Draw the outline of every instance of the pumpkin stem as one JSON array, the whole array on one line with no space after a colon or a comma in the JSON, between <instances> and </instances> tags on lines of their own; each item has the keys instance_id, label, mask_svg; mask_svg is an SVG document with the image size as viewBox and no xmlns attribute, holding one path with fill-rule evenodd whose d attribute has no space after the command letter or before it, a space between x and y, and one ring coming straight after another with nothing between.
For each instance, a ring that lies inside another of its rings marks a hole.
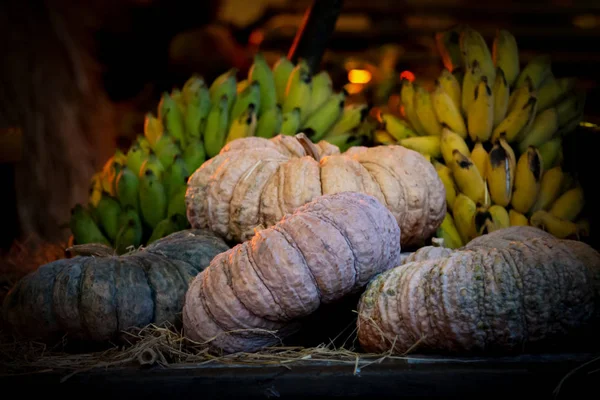
<instances>
[{"instance_id":1,"label":"pumpkin stem","mask_svg":"<svg viewBox=\"0 0 600 400\"><path fill-rule=\"evenodd\" d=\"M73 245L66 248L64 252L70 253L71 256L76 256L78 255L83 256L87 256L110 257L115 255L115 250L108 246L102 244L96 243L89 243L87 244Z\"/></svg>"},{"instance_id":2,"label":"pumpkin stem","mask_svg":"<svg viewBox=\"0 0 600 400\"><path fill-rule=\"evenodd\" d=\"M432 240L432 246L437 247L445 247L444 244L444 239L442 238L433 237L431 240Z\"/></svg>"},{"instance_id":3,"label":"pumpkin stem","mask_svg":"<svg viewBox=\"0 0 600 400\"><path fill-rule=\"evenodd\" d=\"M296 134L295 137L300 143L303 147L308 155L312 157L318 162L320 162L320 154L318 148L303 132Z\"/></svg>"}]
</instances>

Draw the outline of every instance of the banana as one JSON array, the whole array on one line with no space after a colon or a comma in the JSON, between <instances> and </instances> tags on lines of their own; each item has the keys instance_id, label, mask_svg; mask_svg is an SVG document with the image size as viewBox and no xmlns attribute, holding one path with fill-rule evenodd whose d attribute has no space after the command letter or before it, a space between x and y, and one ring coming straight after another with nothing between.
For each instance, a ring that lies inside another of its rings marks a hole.
<instances>
[{"instance_id":1,"label":"banana","mask_svg":"<svg viewBox=\"0 0 600 400\"><path fill-rule=\"evenodd\" d=\"M161 220L165 218L167 211L167 194L164 186L160 179L154 174L152 170L147 170L140 179L140 186L139 199L141 214L142 218L146 225L153 229Z\"/></svg>"},{"instance_id":2,"label":"banana","mask_svg":"<svg viewBox=\"0 0 600 400\"><path fill-rule=\"evenodd\" d=\"M435 88L431 94L431 98L436 117L442 126L446 126L459 135L464 139L467 135L467 128L459 107L457 107L454 101L448 93L444 89L439 80L436 80Z\"/></svg>"},{"instance_id":3,"label":"banana","mask_svg":"<svg viewBox=\"0 0 600 400\"><path fill-rule=\"evenodd\" d=\"M164 237L175 232L180 231L185 224L184 218L181 214L177 214L166 218L159 222L153 230L151 235L147 242L147 246L148 245L159 239Z\"/></svg>"},{"instance_id":4,"label":"banana","mask_svg":"<svg viewBox=\"0 0 600 400\"><path fill-rule=\"evenodd\" d=\"M143 129L145 138L146 138L150 146L153 146L158 139L164 132L164 128L161 120L153 115L152 113L148 112L145 116Z\"/></svg>"},{"instance_id":5,"label":"banana","mask_svg":"<svg viewBox=\"0 0 600 400\"><path fill-rule=\"evenodd\" d=\"M568 190L558 197L552 204L548 212L555 217L570 221L574 221L577 216L581 213L585 205L584 191L580 185L576 185L575 187Z\"/></svg>"},{"instance_id":6,"label":"banana","mask_svg":"<svg viewBox=\"0 0 600 400\"><path fill-rule=\"evenodd\" d=\"M282 120L281 131L280 133L284 135L295 135L299 131L300 127L300 108L295 108L288 112L282 114Z\"/></svg>"},{"instance_id":7,"label":"banana","mask_svg":"<svg viewBox=\"0 0 600 400\"><path fill-rule=\"evenodd\" d=\"M475 89L479 84L483 75L479 62L476 60L466 68L464 77L462 81L461 100L461 110L463 115L467 116L470 105L473 100L474 96Z\"/></svg>"},{"instance_id":8,"label":"banana","mask_svg":"<svg viewBox=\"0 0 600 400\"><path fill-rule=\"evenodd\" d=\"M182 90L182 95L186 103L186 107L184 113L184 121L188 142L194 140L199 140L202 136L205 127L206 119L211 107L210 95L209 90L206 86L203 79L196 75L192 75L185 83Z\"/></svg>"},{"instance_id":9,"label":"banana","mask_svg":"<svg viewBox=\"0 0 600 400\"><path fill-rule=\"evenodd\" d=\"M538 150L541 156L544 170L548 170L555 166L557 160L562 149L562 141L561 137L556 137L539 146Z\"/></svg>"},{"instance_id":10,"label":"banana","mask_svg":"<svg viewBox=\"0 0 600 400\"><path fill-rule=\"evenodd\" d=\"M513 86L517 79L520 73L519 53L516 39L508 30L498 29L495 36L492 47L492 58L496 67L502 70L509 88Z\"/></svg>"},{"instance_id":11,"label":"banana","mask_svg":"<svg viewBox=\"0 0 600 400\"><path fill-rule=\"evenodd\" d=\"M586 228L568 220L557 217L544 210L539 210L531 215L530 222L531 225L545 230L554 236L560 239L565 239L569 238L578 239L580 235Z\"/></svg>"},{"instance_id":12,"label":"banana","mask_svg":"<svg viewBox=\"0 0 600 400\"><path fill-rule=\"evenodd\" d=\"M322 107L309 116L305 122L301 124L301 130L315 143L322 139L325 135L342 117L344 109L344 104L346 96L345 92L342 91L331 95ZM345 129L343 132L337 132L340 133L346 133Z\"/></svg>"},{"instance_id":13,"label":"banana","mask_svg":"<svg viewBox=\"0 0 600 400\"><path fill-rule=\"evenodd\" d=\"M164 91L158 106L158 117L162 122L166 132L167 132L181 143L184 147L187 143L184 116L179 106L168 92Z\"/></svg>"},{"instance_id":14,"label":"banana","mask_svg":"<svg viewBox=\"0 0 600 400\"><path fill-rule=\"evenodd\" d=\"M494 115L493 120L493 126L494 128L500 124L507 114L510 95L510 88L503 71L501 68L497 68L496 77L492 91L493 93L493 105L494 103L493 112Z\"/></svg>"},{"instance_id":15,"label":"banana","mask_svg":"<svg viewBox=\"0 0 600 400\"><path fill-rule=\"evenodd\" d=\"M475 90L473 99L470 103L467 113L467 122L469 137L474 141L479 140L484 141L488 141L492 133L494 120L494 99L491 88L488 84L487 77L482 76L481 80Z\"/></svg>"},{"instance_id":16,"label":"banana","mask_svg":"<svg viewBox=\"0 0 600 400\"><path fill-rule=\"evenodd\" d=\"M138 135L136 141L139 145L146 156L147 156L151 153L152 149L152 145L151 145L149 140L144 136L140 135ZM161 136L162 134L164 132L161 132ZM158 139L159 135L157 138Z\"/></svg>"},{"instance_id":17,"label":"banana","mask_svg":"<svg viewBox=\"0 0 600 400\"><path fill-rule=\"evenodd\" d=\"M538 103L538 110L542 111L554 105L575 88L576 80L575 78L571 77L557 79L552 75L550 75L537 91Z\"/></svg>"},{"instance_id":18,"label":"banana","mask_svg":"<svg viewBox=\"0 0 600 400\"><path fill-rule=\"evenodd\" d=\"M186 201L185 199L187 191L187 186L185 185L174 190L169 199L167 210L167 217L170 217L174 215L178 214L186 216L187 211L186 208Z\"/></svg>"},{"instance_id":19,"label":"banana","mask_svg":"<svg viewBox=\"0 0 600 400\"><path fill-rule=\"evenodd\" d=\"M515 173L514 189L512 194L511 203L512 207L517 211L526 215L535 203L539 193L541 178L543 174L543 167L540 152L534 147L530 145L525 152L521 154L517 163Z\"/></svg>"},{"instance_id":20,"label":"banana","mask_svg":"<svg viewBox=\"0 0 600 400\"><path fill-rule=\"evenodd\" d=\"M454 202L459 193L459 190L457 186L453 176L452 171L449 167L439 162L435 161L433 163L437 173L445 188L445 195L446 199L447 209L451 211L453 207Z\"/></svg>"},{"instance_id":21,"label":"banana","mask_svg":"<svg viewBox=\"0 0 600 400\"><path fill-rule=\"evenodd\" d=\"M437 49L441 57L443 63L446 69L451 72L457 68L463 66L463 58L460 46L460 34L463 28L463 25L457 25L444 31L437 32L434 37Z\"/></svg>"},{"instance_id":22,"label":"banana","mask_svg":"<svg viewBox=\"0 0 600 400\"><path fill-rule=\"evenodd\" d=\"M311 115L321 107L330 97L333 93L333 84L331 78L329 74L326 70L324 70L313 76L312 81L311 99L308 107L307 114Z\"/></svg>"},{"instance_id":23,"label":"banana","mask_svg":"<svg viewBox=\"0 0 600 400\"><path fill-rule=\"evenodd\" d=\"M229 126L235 121L243 114L244 114L251 104L253 104L253 107L256 113L259 113L261 106L260 89L260 85L257 81L253 81L237 96L229 115Z\"/></svg>"},{"instance_id":24,"label":"banana","mask_svg":"<svg viewBox=\"0 0 600 400\"><path fill-rule=\"evenodd\" d=\"M211 103L211 109L223 99L225 95L227 99L227 112L229 113L237 97L237 82L236 75L238 71L237 68L232 68L220 75L214 80L209 88Z\"/></svg>"},{"instance_id":25,"label":"banana","mask_svg":"<svg viewBox=\"0 0 600 400\"><path fill-rule=\"evenodd\" d=\"M515 178L516 164L516 160L514 152L508 143L502 137L493 147L489 153L488 163L486 170L486 177L492 203L506 207L510 204L512 196Z\"/></svg>"},{"instance_id":26,"label":"banana","mask_svg":"<svg viewBox=\"0 0 600 400\"><path fill-rule=\"evenodd\" d=\"M474 146L472 152L471 150L470 156L473 162L476 166L484 180L487 180L487 169L489 161L489 155L480 141L477 141Z\"/></svg>"},{"instance_id":27,"label":"banana","mask_svg":"<svg viewBox=\"0 0 600 400\"><path fill-rule=\"evenodd\" d=\"M580 111L579 113L565 123L556 131L555 136L563 137L569 134L575 130L583 120L584 115L583 111Z\"/></svg>"},{"instance_id":28,"label":"banana","mask_svg":"<svg viewBox=\"0 0 600 400\"><path fill-rule=\"evenodd\" d=\"M502 135L510 143L518 141L521 135L521 132L526 132L531 124L536 113L537 107L537 99L534 97L530 97L527 103L521 108L510 111L506 118L497 126L493 130L491 139L494 144Z\"/></svg>"},{"instance_id":29,"label":"banana","mask_svg":"<svg viewBox=\"0 0 600 400\"><path fill-rule=\"evenodd\" d=\"M238 82L237 81L236 88L236 92L238 95L242 92L249 86L251 80L245 79Z\"/></svg>"},{"instance_id":30,"label":"banana","mask_svg":"<svg viewBox=\"0 0 600 400\"><path fill-rule=\"evenodd\" d=\"M263 113L258 119L255 135L258 137L271 138L275 136L280 132L283 120L282 113L280 104L276 106L264 111Z\"/></svg>"},{"instance_id":31,"label":"banana","mask_svg":"<svg viewBox=\"0 0 600 400\"><path fill-rule=\"evenodd\" d=\"M129 248L133 247L135 249L142 245L143 227L138 213L130 207L126 207L121 213L119 217L119 229L115 241L115 247L116 253L120 255L127 253Z\"/></svg>"},{"instance_id":32,"label":"banana","mask_svg":"<svg viewBox=\"0 0 600 400\"><path fill-rule=\"evenodd\" d=\"M460 67L455 69L452 71L452 74L455 78L459 84L462 89L463 81L464 81L465 69L464 67Z\"/></svg>"},{"instance_id":33,"label":"banana","mask_svg":"<svg viewBox=\"0 0 600 400\"><path fill-rule=\"evenodd\" d=\"M102 172L100 171L94 174L91 179L89 188L88 193L88 203L90 208L94 209L97 205L102 195L103 190L102 183Z\"/></svg>"},{"instance_id":34,"label":"banana","mask_svg":"<svg viewBox=\"0 0 600 400\"><path fill-rule=\"evenodd\" d=\"M307 66L304 67L302 63L299 63L290 76L286 90L286 96L283 102L282 110L283 114L291 111L295 108L298 108L300 113L300 121L303 122L309 117L308 108L310 105L312 85L312 79Z\"/></svg>"},{"instance_id":35,"label":"banana","mask_svg":"<svg viewBox=\"0 0 600 400\"><path fill-rule=\"evenodd\" d=\"M122 207L130 206L137 211L139 208L139 183L138 172L135 172L127 167L123 167L116 179L116 196Z\"/></svg>"},{"instance_id":36,"label":"banana","mask_svg":"<svg viewBox=\"0 0 600 400\"><path fill-rule=\"evenodd\" d=\"M134 141L130 147L127 153L126 167L130 169L133 172L137 174L139 173L141 166L146 159L147 155L142 149L138 141Z\"/></svg>"},{"instance_id":37,"label":"banana","mask_svg":"<svg viewBox=\"0 0 600 400\"><path fill-rule=\"evenodd\" d=\"M564 99L557 103L556 107L558 115L558 123L560 127L564 126L567 123L574 118L579 116L582 113L585 102L585 92L581 91L573 91L567 95Z\"/></svg>"},{"instance_id":38,"label":"banana","mask_svg":"<svg viewBox=\"0 0 600 400\"><path fill-rule=\"evenodd\" d=\"M400 92L402 107L406 116L406 117L414 131L421 135L428 135L424 128L420 122L415 106L415 88L413 82L407 79L402 79L401 84L401 92Z\"/></svg>"},{"instance_id":39,"label":"banana","mask_svg":"<svg viewBox=\"0 0 600 400\"><path fill-rule=\"evenodd\" d=\"M109 158L105 163L102 169L102 173L100 178L102 186L102 190L113 196L115 195L115 185L114 185L116 178L122 167L126 165L126 155L124 160L121 151L117 149L114 155Z\"/></svg>"},{"instance_id":40,"label":"banana","mask_svg":"<svg viewBox=\"0 0 600 400\"><path fill-rule=\"evenodd\" d=\"M228 97L224 94L219 101L213 104L207 118L206 128L204 134L204 143L207 157L211 158L217 155L221 150L225 143L228 130L229 119L228 110Z\"/></svg>"},{"instance_id":41,"label":"banana","mask_svg":"<svg viewBox=\"0 0 600 400\"><path fill-rule=\"evenodd\" d=\"M558 113L556 108L549 108L545 110L537 113L533 121L529 130L525 133L523 138L519 143L518 147L520 152L523 153L530 146L538 147L552 138L555 133L558 129Z\"/></svg>"},{"instance_id":42,"label":"banana","mask_svg":"<svg viewBox=\"0 0 600 400\"><path fill-rule=\"evenodd\" d=\"M191 141L182 152L182 156L188 170L192 174L197 169L205 162L206 158L206 152L202 141Z\"/></svg>"},{"instance_id":43,"label":"banana","mask_svg":"<svg viewBox=\"0 0 600 400\"><path fill-rule=\"evenodd\" d=\"M186 186L190 173L184 160L181 155L177 155L174 160L171 166L166 172L164 177L163 182L168 199L170 199L175 191L177 191L178 188Z\"/></svg>"},{"instance_id":44,"label":"banana","mask_svg":"<svg viewBox=\"0 0 600 400\"><path fill-rule=\"evenodd\" d=\"M368 115L370 111L367 104L361 103L353 103L355 104L350 104L343 107L341 114L337 120L329 130L328 132L328 136L350 132L357 128L365 119Z\"/></svg>"},{"instance_id":45,"label":"banana","mask_svg":"<svg viewBox=\"0 0 600 400\"><path fill-rule=\"evenodd\" d=\"M273 66L273 74L275 85L277 97L278 104L282 106L285 98L286 90L288 81L291 74L295 67L293 63L284 56L282 56L277 60Z\"/></svg>"},{"instance_id":46,"label":"banana","mask_svg":"<svg viewBox=\"0 0 600 400\"><path fill-rule=\"evenodd\" d=\"M538 89L552 73L551 68L551 58L547 55L540 55L532 58L521 71L515 83L515 87L519 88L526 85L526 79L530 77L534 89Z\"/></svg>"},{"instance_id":47,"label":"banana","mask_svg":"<svg viewBox=\"0 0 600 400\"><path fill-rule=\"evenodd\" d=\"M257 124L257 112L254 104L250 103L247 108L247 109L240 114L237 118L233 120L229 129L227 137L225 143L228 143L234 140L247 137L254 136Z\"/></svg>"},{"instance_id":48,"label":"banana","mask_svg":"<svg viewBox=\"0 0 600 400\"><path fill-rule=\"evenodd\" d=\"M478 206L474 218L474 231L476 236L481 236L481 235L489 233L488 227L493 227L493 221L491 213L489 211L489 206Z\"/></svg>"},{"instance_id":49,"label":"banana","mask_svg":"<svg viewBox=\"0 0 600 400\"><path fill-rule=\"evenodd\" d=\"M261 52L255 54L253 63L248 72L248 80L258 82L260 94L260 105L257 104L256 112L258 117L262 116L264 112L273 108L277 105L277 95L273 73Z\"/></svg>"},{"instance_id":50,"label":"banana","mask_svg":"<svg viewBox=\"0 0 600 400\"><path fill-rule=\"evenodd\" d=\"M455 75L448 70L444 68L437 80L437 81L442 88L444 92L448 94L452 100L457 110L461 111L461 82L459 82Z\"/></svg>"},{"instance_id":51,"label":"banana","mask_svg":"<svg viewBox=\"0 0 600 400\"><path fill-rule=\"evenodd\" d=\"M98 222L99 226L109 240L114 241L118 232L118 219L121 212L121 206L119 202L115 197L111 196L104 192L95 210L95 215Z\"/></svg>"},{"instance_id":52,"label":"banana","mask_svg":"<svg viewBox=\"0 0 600 400\"><path fill-rule=\"evenodd\" d=\"M159 138L154 147L153 150L161 164L163 165L164 169L168 169L172 163L175 156L181 153L181 149L179 140L170 135L169 131L165 131L165 133Z\"/></svg>"},{"instance_id":53,"label":"banana","mask_svg":"<svg viewBox=\"0 0 600 400\"><path fill-rule=\"evenodd\" d=\"M386 130L378 129L373 134L373 141L375 145L395 145L397 144L397 140L387 131Z\"/></svg>"},{"instance_id":54,"label":"banana","mask_svg":"<svg viewBox=\"0 0 600 400\"><path fill-rule=\"evenodd\" d=\"M69 223L69 226L74 238L74 242L77 244L98 243L111 246L110 242L102 232L92 216L91 212L80 204L76 204L71 210L71 215Z\"/></svg>"},{"instance_id":55,"label":"banana","mask_svg":"<svg viewBox=\"0 0 600 400\"><path fill-rule=\"evenodd\" d=\"M505 207L498 205L493 205L488 208L488 211L491 216L491 220L486 224L488 233L493 231L510 227L510 218L508 213Z\"/></svg>"},{"instance_id":56,"label":"banana","mask_svg":"<svg viewBox=\"0 0 600 400\"><path fill-rule=\"evenodd\" d=\"M164 165L160 162L158 158L155 154L151 153L141 166L138 176L139 180L145 174L147 170L151 170L156 177L160 180L162 180L165 174L165 169Z\"/></svg>"},{"instance_id":57,"label":"banana","mask_svg":"<svg viewBox=\"0 0 600 400\"><path fill-rule=\"evenodd\" d=\"M417 115L421 125L427 133L429 135L441 135L442 127L435 113L430 93L423 87L417 84L418 85L414 85L415 91L414 104Z\"/></svg>"},{"instance_id":58,"label":"banana","mask_svg":"<svg viewBox=\"0 0 600 400\"><path fill-rule=\"evenodd\" d=\"M453 217L456 227L461 237L463 243L467 243L478 236L475 224L475 216L477 212L477 207L476 203L463 193L459 193L457 196L452 209Z\"/></svg>"},{"instance_id":59,"label":"banana","mask_svg":"<svg viewBox=\"0 0 600 400\"><path fill-rule=\"evenodd\" d=\"M329 137L325 140L329 143L338 147L341 153L346 152L350 147L362 145L362 138L358 135L354 133L347 133L345 134L337 135Z\"/></svg>"},{"instance_id":60,"label":"banana","mask_svg":"<svg viewBox=\"0 0 600 400\"><path fill-rule=\"evenodd\" d=\"M452 153L453 157L453 161L450 165L455 180L460 191L479 205L486 203L486 185L479 171L471 159L467 155L463 154L455 148Z\"/></svg>"},{"instance_id":61,"label":"banana","mask_svg":"<svg viewBox=\"0 0 600 400\"><path fill-rule=\"evenodd\" d=\"M436 231L436 237L444 239L444 246L453 249L461 248L464 244L462 238L450 213L447 212L444 217L442 222Z\"/></svg>"},{"instance_id":62,"label":"banana","mask_svg":"<svg viewBox=\"0 0 600 400\"><path fill-rule=\"evenodd\" d=\"M513 209L510 209L508 213L509 215L509 220L510 226L528 226L529 222L528 218L524 215Z\"/></svg>"},{"instance_id":63,"label":"banana","mask_svg":"<svg viewBox=\"0 0 600 400\"><path fill-rule=\"evenodd\" d=\"M390 113L380 113L378 117L379 121L382 123L383 127L396 141L409 137L415 137L419 135L416 132L412 130L411 126L403 120Z\"/></svg>"},{"instance_id":64,"label":"banana","mask_svg":"<svg viewBox=\"0 0 600 400\"><path fill-rule=\"evenodd\" d=\"M540 210L548 210L550 207L560 195L563 182L564 173L561 166L557 166L545 171L542 176L539 193L535 203L529 212L534 212Z\"/></svg>"},{"instance_id":65,"label":"banana","mask_svg":"<svg viewBox=\"0 0 600 400\"><path fill-rule=\"evenodd\" d=\"M446 165L451 165L454 159L453 151L456 149L462 154L470 158L470 152L469 148L463 138L458 134L447 128L443 128L440 143L440 150L443 158Z\"/></svg>"},{"instance_id":66,"label":"banana","mask_svg":"<svg viewBox=\"0 0 600 400\"><path fill-rule=\"evenodd\" d=\"M418 152L422 154L426 154L430 156L433 160L441 157L441 136L437 135L429 135L427 136L410 137L399 140L399 145Z\"/></svg>"},{"instance_id":67,"label":"banana","mask_svg":"<svg viewBox=\"0 0 600 400\"><path fill-rule=\"evenodd\" d=\"M478 62L483 76L486 76L489 82L494 82L496 72L495 67L490 50L485 40L479 32L467 26L462 31L460 35L460 46L463 57L463 65L473 65L474 60Z\"/></svg>"}]
</instances>

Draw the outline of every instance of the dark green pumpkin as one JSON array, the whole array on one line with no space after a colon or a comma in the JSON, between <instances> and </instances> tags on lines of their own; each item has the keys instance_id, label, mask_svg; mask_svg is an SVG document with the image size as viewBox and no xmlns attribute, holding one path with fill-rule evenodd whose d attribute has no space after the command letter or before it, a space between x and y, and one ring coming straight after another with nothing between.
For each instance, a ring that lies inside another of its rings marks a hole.
<instances>
[{"instance_id":1,"label":"dark green pumpkin","mask_svg":"<svg viewBox=\"0 0 600 400\"><path fill-rule=\"evenodd\" d=\"M4 320L15 334L32 339L47 341L57 339L66 334L71 338L88 341L103 341L117 339L121 331L129 328L145 326L149 324L178 323L188 283L201 271L209 265L213 257L229 249L228 245L221 239L208 231L191 229L177 232L156 241L141 251L121 256L102 256L80 255L51 262L40 267L17 282L4 299L3 308Z\"/></svg>"}]
</instances>

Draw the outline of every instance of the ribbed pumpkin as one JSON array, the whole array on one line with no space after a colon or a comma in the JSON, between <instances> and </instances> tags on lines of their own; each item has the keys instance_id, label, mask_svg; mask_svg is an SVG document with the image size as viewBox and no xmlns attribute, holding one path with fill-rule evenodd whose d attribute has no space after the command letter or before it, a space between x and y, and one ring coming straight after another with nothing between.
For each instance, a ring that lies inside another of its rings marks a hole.
<instances>
[{"instance_id":1,"label":"ribbed pumpkin","mask_svg":"<svg viewBox=\"0 0 600 400\"><path fill-rule=\"evenodd\" d=\"M385 352L393 348L394 353L402 353L412 348L416 351L466 354L476 352L518 352L531 347L552 346L569 339L578 338L597 322L600 315L600 253L581 241L561 240L537 228L524 226L516 226L495 231L475 239L466 246L456 250L435 250L424 246L403 264L378 275L369 285L359 301L358 338L365 351Z\"/></svg>"},{"instance_id":2,"label":"ribbed pumpkin","mask_svg":"<svg viewBox=\"0 0 600 400\"><path fill-rule=\"evenodd\" d=\"M317 310L321 304L332 303L352 293L359 293L373 276L399 264L400 256L400 230L391 212L373 196L353 191L319 197L286 216L273 226L257 232L252 238L215 257L207 268L194 279L186 295L183 313L184 333L195 341L209 343L214 349L226 352L255 351L262 347L275 344L298 328L297 320Z\"/></svg>"},{"instance_id":3,"label":"ribbed pumpkin","mask_svg":"<svg viewBox=\"0 0 600 400\"><path fill-rule=\"evenodd\" d=\"M70 338L94 341L102 341L114 339L124 330L149 324L175 323L180 316L188 283L209 264L213 257L229 249L222 239L207 231L199 230L184 230L159 239L143 250L120 256L79 256L62 259L43 265L17 282L7 295L3 304L3 317L16 334L32 339L53 340L67 333Z\"/></svg>"},{"instance_id":4,"label":"ribbed pumpkin","mask_svg":"<svg viewBox=\"0 0 600 400\"><path fill-rule=\"evenodd\" d=\"M441 223L446 212L444 187L432 164L419 153L400 146L354 147L341 155L337 147L322 141L315 145L300 133L294 137L282 135L269 139L254 137L238 139L231 142L218 155L207 161L190 176L186 197L187 213L191 226L195 228L207 228L227 239L237 242L248 240L254 235L255 228L260 226L267 227L274 225L285 215L320 196L347 191L361 192L376 198L392 212L402 232L401 243L403 247L419 246L433 234Z\"/></svg>"}]
</instances>

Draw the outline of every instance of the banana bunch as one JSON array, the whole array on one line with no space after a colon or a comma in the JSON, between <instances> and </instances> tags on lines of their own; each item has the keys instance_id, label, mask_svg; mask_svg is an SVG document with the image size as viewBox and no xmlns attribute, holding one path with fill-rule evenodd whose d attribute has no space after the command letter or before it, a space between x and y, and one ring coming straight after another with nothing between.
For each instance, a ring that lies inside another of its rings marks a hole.
<instances>
[{"instance_id":1,"label":"banana bunch","mask_svg":"<svg viewBox=\"0 0 600 400\"><path fill-rule=\"evenodd\" d=\"M330 75L324 70L313 75L303 59L295 65L283 56L270 67L261 53L257 53L245 79L238 79L238 72L234 67L208 83L201 76L193 75L179 88L163 93L155 113L148 112L145 117L143 134L139 134L127 152L118 150L92 178L87 206L77 204L72 210L70 225L74 244L101 243L111 246L120 254L172 233L189 227L186 215L185 195L188 177L207 160L217 155L229 141L250 136L270 138L279 134L293 135L302 131L315 142L326 140L344 151L352 146L365 144L371 138L375 125L368 117L369 108L366 104L348 103L346 91L334 91Z\"/></svg>"},{"instance_id":2,"label":"banana bunch","mask_svg":"<svg viewBox=\"0 0 600 400\"><path fill-rule=\"evenodd\" d=\"M585 199L581 186L562 166L562 139L574 130L582 120L586 94L576 88L576 79L571 77L554 77L550 58L545 55L536 56L525 62L521 62L515 37L506 30L498 30L489 47L480 33L465 24L434 35L444 67L431 90L427 91L419 81L403 80L400 92L401 105L399 113L380 112L376 140L381 143L401 145L419 152L432 161L446 189L447 214L436 235L449 247L460 247L479 235L512 225L532 225L542 228L558 237L578 238L589 233L589 223L582 215Z\"/></svg>"}]
</instances>

